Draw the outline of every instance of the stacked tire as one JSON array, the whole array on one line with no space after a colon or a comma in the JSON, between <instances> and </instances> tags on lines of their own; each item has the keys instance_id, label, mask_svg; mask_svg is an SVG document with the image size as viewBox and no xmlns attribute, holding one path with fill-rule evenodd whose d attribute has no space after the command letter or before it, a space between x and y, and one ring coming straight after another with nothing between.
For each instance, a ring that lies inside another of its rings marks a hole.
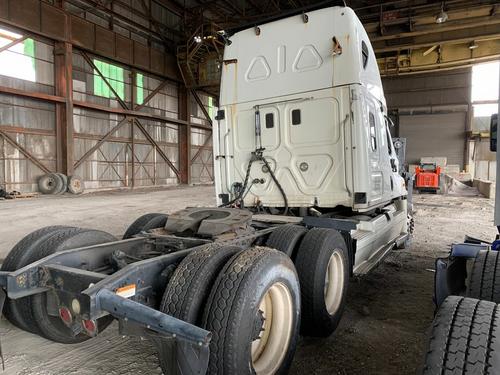
<instances>
[{"instance_id":1,"label":"stacked tire","mask_svg":"<svg viewBox=\"0 0 500 375\"><path fill-rule=\"evenodd\" d=\"M76 176L67 176L61 173L48 173L48 174L41 176L38 181L38 188L41 193L46 194L56 195L63 194L67 192L78 195L84 193L84 185L83 181L80 177Z\"/></svg>"}]
</instances>

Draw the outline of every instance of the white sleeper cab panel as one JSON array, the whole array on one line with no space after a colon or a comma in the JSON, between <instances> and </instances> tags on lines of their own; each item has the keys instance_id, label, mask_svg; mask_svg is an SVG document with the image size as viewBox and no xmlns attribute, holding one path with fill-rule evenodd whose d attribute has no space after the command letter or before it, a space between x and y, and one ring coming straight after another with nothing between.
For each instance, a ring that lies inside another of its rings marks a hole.
<instances>
[{"instance_id":1,"label":"white sleeper cab panel","mask_svg":"<svg viewBox=\"0 0 500 375\"><path fill-rule=\"evenodd\" d=\"M389 203L393 199L406 194L402 178L397 174L397 160L387 132L386 107L379 73L374 53L364 28L352 10L346 7L331 7L308 13L308 22L300 15L268 23L236 33L230 37L231 44L225 48L221 84L220 107L225 113L224 119L216 122L214 135L216 194L229 194L230 199L234 198L234 184L243 184L252 155L257 149L263 148L263 154L286 194L290 207L335 207L341 204L362 212ZM246 206L282 207L284 203L282 194L262 161L255 161L251 166L248 187L244 200ZM260 123L261 137L256 137L256 126Z\"/></svg>"}]
</instances>

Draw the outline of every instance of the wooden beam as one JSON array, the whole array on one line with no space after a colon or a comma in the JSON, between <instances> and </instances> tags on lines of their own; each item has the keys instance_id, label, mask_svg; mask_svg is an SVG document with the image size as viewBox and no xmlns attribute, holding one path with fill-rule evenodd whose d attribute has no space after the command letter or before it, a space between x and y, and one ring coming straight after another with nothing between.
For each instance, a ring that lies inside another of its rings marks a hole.
<instances>
[{"instance_id":1,"label":"wooden beam","mask_svg":"<svg viewBox=\"0 0 500 375\"><path fill-rule=\"evenodd\" d=\"M124 125L128 119L126 116L125 118L118 122L118 124L116 125L109 131L92 147L87 151L85 153L74 165L74 169L78 168L85 160L97 150L99 149L101 145L105 142Z\"/></svg>"},{"instance_id":2,"label":"wooden beam","mask_svg":"<svg viewBox=\"0 0 500 375\"><path fill-rule=\"evenodd\" d=\"M190 90L190 91L198 105L202 111L207 121L209 122L210 126L213 126L211 117L196 91L193 89Z\"/></svg>"},{"instance_id":3,"label":"wooden beam","mask_svg":"<svg viewBox=\"0 0 500 375\"><path fill-rule=\"evenodd\" d=\"M168 157L149 133L143 126L139 121L138 119L134 119L137 126L149 142L154 146L156 150L164 160L174 172L179 179L180 179L180 175L179 171L173 164Z\"/></svg>"},{"instance_id":4,"label":"wooden beam","mask_svg":"<svg viewBox=\"0 0 500 375\"><path fill-rule=\"evenodd\" d=\"M1 130L0 131L0 135L9 143L14 147L20 151L25 157L33 163L39 168L46 173L52 173L52 171L46 166L42 163L36 158L27 150L17 142L8 135L5 131Z\"/></svg>"},{"instance_id":5,"label":"wooden beam","mask_svg":"<svg viewBox=\"0 0 500 375\"><path fill-rule=\"evenodd\" d=\"M22 42L28 38L28 36L22 36L24 37L15 40L2 47L0 47L0 53L5 51L14 46Z\"/></svg>"},{"instance_id":6,"label":"wooden beam","mask_svg":"<svg viewBox=\"0 0 500 375\"><path fill-rule=\"evenodd\" d=\"M195 163L194 162L199 156L203 150L207 148L207 146L211 139L213 135L212 136L212 132L211 135L210 133L204 142L203 145L199 147L197 151L191 160L191 163Z\"/></svg>"},{"instance_id":7,"label":"wooden beam","mask_svg":"<svg viewBox=\"0 0 500 375\"><path fill-rule=\"evenodd\" d=\"M65 103L66 99L64 97L48 94L36 92L26 91L3 86L0 86L0 93L4 94L8 94L17 96L26 97L39 100L54 102Z\"/></svg>"}]
</instances>

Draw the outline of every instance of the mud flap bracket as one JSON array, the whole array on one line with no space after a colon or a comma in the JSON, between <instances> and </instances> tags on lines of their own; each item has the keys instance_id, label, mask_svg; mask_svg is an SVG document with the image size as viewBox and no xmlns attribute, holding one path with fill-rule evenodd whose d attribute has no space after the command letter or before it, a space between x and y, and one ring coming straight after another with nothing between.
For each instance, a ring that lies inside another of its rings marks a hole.
<instances>
[{"instance_id":1,"label":"mud flap bracket","mask_svg":"<svg viewBox=\"0 0 500 375\"><path fill-rule=\"evenodd\" d=\"M97 305L99 309L107 311L120 320L120 334L132 336L137 336L149 339L154 343L157 349L161 351L160 355L164 355L169 366L169 374L177 374L181 375L194 374L200 375L205 374L208 367L209 355L210 332L191 324L134 301L119 296L107 289L102 289L97 294Z\"/></svg>"}]
</instances>

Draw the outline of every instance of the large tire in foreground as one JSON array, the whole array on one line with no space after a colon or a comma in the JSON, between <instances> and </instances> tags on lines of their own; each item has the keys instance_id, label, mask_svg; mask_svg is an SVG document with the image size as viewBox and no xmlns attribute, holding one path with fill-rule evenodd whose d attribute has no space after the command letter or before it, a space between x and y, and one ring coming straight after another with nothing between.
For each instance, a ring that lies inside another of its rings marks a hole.
<instances>
[{"instance_id":1,"label":"large tire in foreground","mask_svg":"<svg viewBox=\"0 0 500 375\"><path fill-rule=\"evenodd\" d=\"M209 366L207 374L277 374L286 373L290 365L296 348L300 316L300 297L299 284L294 265L288 256L276 250L264 247L254 247L233 256L226 264L215 282L207 302L203 318L203 327L212 332Z\"/></svg>"},{"instance_id":2,"label":"large tire in foreground","mask_svg":"<svg viewBox=\"0 0 500 375\"><path fill-rule=\"evenodd\" d=\"M150 213L143 215L134 221L127 229L124 235L123 234L123 239L128 239L139 233L144 230L144 227L152 220L158 217L163 215L164 214L156 213ZM151 229L153 228L148 228Z\"/></svg>"},{"instance_id":3,"label":"large tire in foreground","mask_svg":"<svg viewBox=\"0 0 500 375\"><path fill-rule=\"evenodd\" d=\"M78 228L60 229L40 242L28 262L31 263L57 252L66 250L109 242L117 240L114 236L102 231ZM56 342L68 344L81 342L91 338L87 335L82 333L74 336L70 328L66 326L59 316L53 316L48 313L47 306L47 293L40 293L30 297L29 307L30 311L24 313L26 317L31 319L36 322L41 335L48 339ZM98 330L101 331L113 320L109 317L105 317L98 320Z\"/></svg>"},{"instance_id":4,"label":"large tire in foreground","mask_svg":"<svg viewBox=\"0 0 500 375\"><path fill-rule=\"evenodd\" d=\"M48 237L59 230L71 228L66 226L49 226L37 230L27 235L15 245L4 260L1 269L3 271L15 271L29 264L32 257L35 252L38 245L44 241ZM23 314L23 311L29 311L29 296L15 300L7 299L5 304L3 313L10 322L19 328L32 333L39 333L38 325L30 317L30 315Z\"/></svg>"},{"instance_id":5,"label":"large tire in foreground","mask_svg":"<svg viewBox=\"0 0 500 375\"><path fill-rule=\"evenodd\" d=\"M293 259L300 242L308 230L303 226L292 224L288 224L286 225L282 225L275 229L270 235L266 242L266 246L276 249L283 252Z\"/></svg>"},{"instance_id":6,"label":"large tire in foreground","mask_svg":"<svg viewBox=\"0 0 500 375\"><path fill-rule=\"evenodd\" d=\"M475 258L468 283L466 295L469 297L500 303L500 259L498 251L491 251L481 250Z\"/></svg>"},{"instance_id":7,"label":"large tire in foreground","mask_svg":"<svg viewBox=\"0 0 500 375\"><path fill-rule=\"evenodd\" d=\"M500 373L500 311L497 304L492 302L455 296L450 296L442 304L434 320L423 371L423 375L447 375L478 374L491 375Z\"/></svg>"},{"instance_id":8,"label":"large tire in foreground","mask_svg":"<svg viewBox=\"0 0 500 375\"><path fill-rule=\"evenodd\" d=\"M201 325L204 307L212 286L227 261L235 254L243 250L239 247L235 246L222 246L218 244L212 244L200 249L194 251L184 258L172 275L163 296L160 307L160 311L192 324ZM164 374L169 374L168 370L170 366L168 353L169 347L160 343L158 350L159 361Z\"/></svg>"},{"instance_id":9,"label":"large tire in foreground","mask_svg":"<svg viewBox=\"0 0 500 375\"><path fill-rule=\"evenodd\" d=\"M301 333L307 336L326 337L333 333L340 321L344 309L350 274L349 255L344 239L338 231L332 229L318 228L313 228L304 237L298 250L295 262L300 281L302 308Z\"/></svg>"}]
</instances>

